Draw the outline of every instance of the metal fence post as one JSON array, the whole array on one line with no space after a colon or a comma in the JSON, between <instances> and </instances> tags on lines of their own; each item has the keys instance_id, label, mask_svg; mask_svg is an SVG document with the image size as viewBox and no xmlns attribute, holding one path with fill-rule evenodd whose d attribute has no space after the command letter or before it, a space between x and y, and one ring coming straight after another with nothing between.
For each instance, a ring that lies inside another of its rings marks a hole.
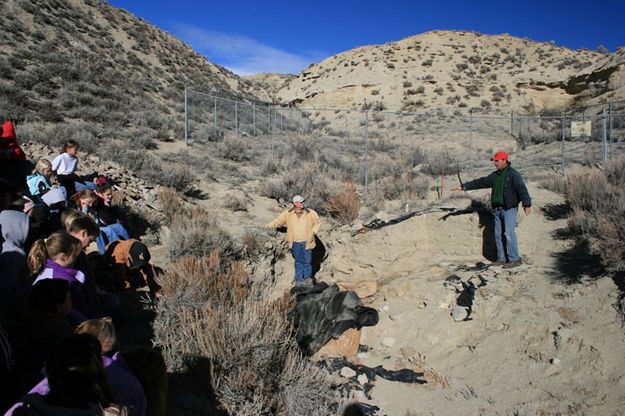
<instances>
[{"instance_id":1,"label":"metal fence post","mask_svg":"<svg viewBox=\"0 0 625 416\"><path fill-rule=\"evenodd\" d=\"M238 137L238 97L235 97L235 137Z\"/></svg>"},{"instance_id":2,"label":"metal fence post","mask_svg":"<svg viewBox=\"0 0 625 416\"><path fill-rule=\"evenodd\" d=\"M611 151L613 141L612 140L613 121L612 112L612 104L611 100L608 104L608 121L609 119L608 126L608 140L610 144L610 149Z\"/></svg>"},{"instance_id":3,"label":"metal fence post","mask_svg":"<svg viewBox=\"0 0 625 416\"><path fill-rule=\"evenodd\" d=\"M364 176L365 184L365 198L367 197L368 193L368 141L369 143L368 136L368 111L369 111L366 104L366 99L364 103L365 109L365 126L364 130L365 148L365 178Z\"/></svg>"},{"instance_id":4,"label":"metal fence post","mask_svg":"<svg viewBox=\"0 0 625 416\"><path fill-rule=\"evenodd\" d=\"M273 163L274 159L274 145L275 147L274 140L274 136L273 131L271 128L271 122L270 120L269 129L269 133L271 137L271 160ZM271 111L269 111L269 120L271 117Z\"/></svg>"},{"instance_id":5,"label":"metal fence post","mask_svg":"<svg viewBox=\"0 0 625 416\"><path fill-rule=\"evenodd\" d=\"M188 93L186 84L185 83L184 90L184 135L185 145L188 145Z\"/></svg>"},{"instance_id":6,"label":"metal fence post","mask_svg":"<svg viewBox=\"0 0 625 416\"><path fill-rule=\"evenodd\" d=\"M562 113L561 124L561 166L562 174L565 174L564 150L565 132L565 127L566 113Z\"/></svg>"},{"instance_id":7,"label":"metal fence post","mask_svg":"<svg viewBox=\"0 0 625 416\"><path fill-rule=\"evenodd\" d=\"M215 93L214 100L214 127L216 131L217 129L217 96Z\"/></svg>"},{"instance_id":8,"label":"metal fence post","mask_svg":"<svg viewBox=\"0 0 625 416\"><path fill-rule=\"evenodd\" d=\"M607 124L606 109L604 106L602 113L603 138L603 160L605 163L608 159L608 153L607 132Z\"/></svg>"},{"instance_id":9,"label":"metal fence post","mask_svg":"<svg viewBox=\"0 0 625 416\"><path fill-rule=\"evenodd\" d=\"M473 174L473 163L472 158L473 136L473 110L472 108L469 112L470 115L469 120L470 135L469 136L469 155L468 153L469 159L469 174L472 178Z\"/></svg>"}]
</instances>

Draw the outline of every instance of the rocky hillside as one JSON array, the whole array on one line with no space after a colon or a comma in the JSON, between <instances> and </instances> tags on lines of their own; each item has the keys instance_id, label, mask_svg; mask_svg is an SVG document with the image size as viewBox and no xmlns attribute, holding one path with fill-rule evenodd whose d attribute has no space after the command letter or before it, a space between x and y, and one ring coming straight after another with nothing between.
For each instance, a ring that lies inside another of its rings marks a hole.
<instances>
[{"instance_id":1,"label":"rocky hillside","mask_svg":"<svg viewBox=\"0 0 625 416\"><path fill-rule=\"evenodd\" d=\"M361 108L365 100L376 109L395 111L424 111L430 109L462 109L479 108L493 112L507 113L511 110L529 112L564 109L601 95L604 100L624 97L622 76L624 51L610 55L584 50L573 50L542 42L536 42L507 35L492 35L455 31L432 31L396 42L361 47L336 55L310 67L278 92L280 101L316 108Z\"/></svg>"},{"instance_id":2,"label":"rocky hillside","mask_svg":"<svg viewBox=\"0 0 625 416\"><path fill-rule=\"evenodd\" d=\"M256 92L250 83L223 68L208 61L178 39L125 11L96 0L4 0L0 26L4 35L0 47L0 116L21 121L64 122L71 123L84 122L101 126L114 125L111 136L122 126L126 132L135 127L135 134L156 138L181 137L183 84L203 90L216 90L223 96L256 97Z\"/></svg>"},{"instance_id":3,"label":"rocky hillside","mask_svg":"<svg viewBox=\"0 0 625 416\"><path fill-rule=\"evenodd\" d=\"M267 97L276 97L279 91L287 86L289 82L290 82L296 78L296 76L291 74L260 73L262 74L258 74L244 77L244 78L263 90L267 93Z\"/></svg>"}]
</instances>

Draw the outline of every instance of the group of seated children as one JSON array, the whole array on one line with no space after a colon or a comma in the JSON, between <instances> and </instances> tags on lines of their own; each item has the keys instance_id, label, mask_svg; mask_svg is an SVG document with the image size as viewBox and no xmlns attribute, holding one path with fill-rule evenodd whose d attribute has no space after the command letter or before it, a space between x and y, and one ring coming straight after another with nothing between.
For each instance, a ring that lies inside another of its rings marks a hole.
<instances>
[{"instance_id":1,"label":"group of seated children","mask_svg":"<svg viewBox=\"0 0 625 416\"><path fill-rule=\"evenodd\" d=\"M110 181L99 176L92 185L76 175L78 143L69 140L63 147L63 153L51 162L46 159L37 160L33 174L28 176L0 169L0 360L0 415L97 415L120 414L144 416L164 414L167 381L164 363L159 353L147 348L119 351L113 322L123 322L119 297L124 290L147 286L152 302L160 294L148 248L139 240L131 239L121 220L121 212L112 203L113 190ZM0 163L18 169L26 159L16 159L13 124L10 146L0 136ZM88 247L95 241L99 250L88 253Z\"/></svg>"}]
</instances>

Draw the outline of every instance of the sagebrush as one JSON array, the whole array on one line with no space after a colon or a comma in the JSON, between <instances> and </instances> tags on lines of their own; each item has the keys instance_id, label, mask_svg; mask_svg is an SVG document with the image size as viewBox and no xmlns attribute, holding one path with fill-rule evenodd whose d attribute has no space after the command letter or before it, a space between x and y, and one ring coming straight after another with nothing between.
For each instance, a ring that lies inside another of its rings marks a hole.
<instances>
[{"instance_id":1,"label":"sagebrush","mask_svg":"<svg viewBox=\"0 0 625 416\"><path fill-rule=\"evenodd\" d=\"M573 210L573 215L569 221L569 227L577 237L587 243L592 253L600 256L603 266L610 271L625 271L625 245L622 240L625 233L625 156L605 163L602 170L595 168L589 168L582 172L573 174L569 177L567 185L567 198Z\"/></svg>"},{"instance_id":2,"label":"sagebrush","mask_svg":"<svg viewBox=\"0 0 625 416\"><path fill-rule=\"evenodd\" d=\"M247 276L243 267L237 262L224 263L217 252L213 251L206 257L184 257L175 262L162 280L162 298L158 305L154 328L156 345L161 348L170 371L186 372L201 358L209 360L213 374L210 379L213 390L223 409L232 415L330 415L332 406L336 401L326 374L305 359L299 351L286 315L290 300L286 297L272 302L267 300L267 285L254 284Z\"/></svg>"}]
</instances>

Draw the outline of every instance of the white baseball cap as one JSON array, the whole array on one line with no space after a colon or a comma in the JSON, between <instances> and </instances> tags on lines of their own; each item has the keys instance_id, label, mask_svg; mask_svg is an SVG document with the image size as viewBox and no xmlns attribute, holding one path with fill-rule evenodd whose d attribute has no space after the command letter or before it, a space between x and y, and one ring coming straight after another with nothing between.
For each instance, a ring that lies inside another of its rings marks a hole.
<instances>
[{"instance_id":1,"label":"white baseball cap","mask_svg":"<svg viewBox=\"0 0 625 416\"><path fill-rule=\"evenodd\" d=\"M293 197L292 202L295 203L302 203L306 200L305 199L302 195L297 195Z\"/></svg>"}]
</instances>

